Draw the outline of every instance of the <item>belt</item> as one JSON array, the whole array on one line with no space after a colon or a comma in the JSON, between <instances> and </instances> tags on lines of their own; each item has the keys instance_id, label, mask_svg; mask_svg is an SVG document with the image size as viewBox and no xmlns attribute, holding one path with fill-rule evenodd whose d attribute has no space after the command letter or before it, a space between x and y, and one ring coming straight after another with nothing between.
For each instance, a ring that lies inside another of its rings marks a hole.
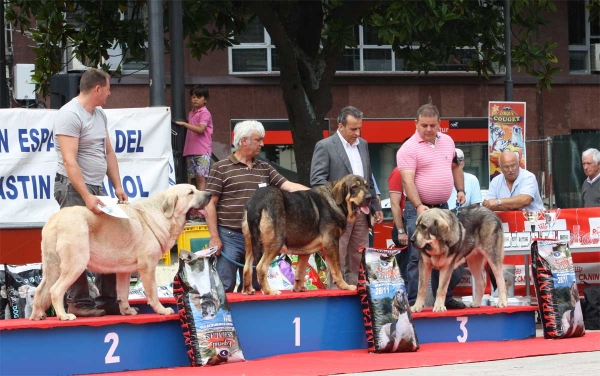
<instances>
[{"instance_id":1,"label":"belt","mask_svg":"<svg viewBox=\"0 0 600 376\"><path fill-rule=\"evenodd\" d=\"M446 203L438 204L430 204L422 203L422 205L424 205L428 207L429 208L442 208L445 204Z\"/></svg>"},{"instance_id":2,"label":"belt","mask_svg":"<svg viewBox=\"0 0 600 376\"><path fill-rule=\"evenodd\" d=\"M68 178L62 175L57 173L55 177L55 182L63 182L67 180L68 180Z\"/></svg>"}]
</instances>

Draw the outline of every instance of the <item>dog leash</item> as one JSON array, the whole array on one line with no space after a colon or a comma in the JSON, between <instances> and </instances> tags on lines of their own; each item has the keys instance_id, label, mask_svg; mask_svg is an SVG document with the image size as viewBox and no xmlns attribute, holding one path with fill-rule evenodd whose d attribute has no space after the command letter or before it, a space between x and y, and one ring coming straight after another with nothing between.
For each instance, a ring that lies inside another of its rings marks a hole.
<instances>
[{"instance_id":1,"label":"dog leash","mask_svg":"<svg viewBox=\"0 0 600 376\"><path fill-rule=\"evenodd\" d=\"M219 254L225 258L225 259L239 267L244 267L245 265L238 262L234 260L226 254L223 252L222 252ZM274 260L275 261L279 262L285 255L283 254L282 253L279 257ZM256 268L257 267L253 265L252 268Z\"/></svg>"},{"instance_id":2,"label":"dog leash","mask_svg":"<svg viewBox=\"0 0 600 376\"><path fill-rule=\"evenodd\" d=\"M455 214L458 215L460 209L462 205L463 204L461 204L457 202L455 210Z\"/></svg>"}]
</instances>

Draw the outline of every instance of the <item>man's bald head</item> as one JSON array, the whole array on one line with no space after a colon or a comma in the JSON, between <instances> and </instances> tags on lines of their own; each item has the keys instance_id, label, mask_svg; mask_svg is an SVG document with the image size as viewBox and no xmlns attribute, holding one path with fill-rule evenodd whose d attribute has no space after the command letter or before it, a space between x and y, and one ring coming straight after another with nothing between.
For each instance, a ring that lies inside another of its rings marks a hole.
<instances>
[{"instance_id":1,"label":"man's bald head","mask_svg":"<svg viewBox=\"0 0 600 376\"><path fill-rule=\"evenodd\" d=\"M506 181L511 182L515 181L519 174L519 166L518 153L511 151L504 151L500 156L499 162L502 172L505 177Z\"/></svg>"}]
</instances>

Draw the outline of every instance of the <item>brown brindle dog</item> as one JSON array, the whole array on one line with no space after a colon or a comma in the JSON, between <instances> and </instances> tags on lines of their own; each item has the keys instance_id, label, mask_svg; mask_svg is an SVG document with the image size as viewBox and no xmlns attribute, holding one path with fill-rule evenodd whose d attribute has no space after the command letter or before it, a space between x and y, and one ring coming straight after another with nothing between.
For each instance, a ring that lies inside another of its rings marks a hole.
<instances>
[{"instance_id":1,"label":"brown brindle dog","mask_svg":"<svg viewBox=\"0 0 600 376\"><path fill-rule=\"evenodd\" d=\"M255 290L252 286L252 267L257 259L257 277L264 295L280 295L280 291L270 290L267 278L268 267L280 252L299 255L293 291L306 291L305 283L305 273L309 256L323 248L332 278L340 289L355 290L356 286L347 284L343 279L339 264L339 239L345 230L347 222L354 222L358 213L369 214L369 204L371 197L366 183L362 177L355 175L348 175L341 179L306 191L287 192L274 187L259 188L245 206L242 225L246 246L246 253L243 290L243 294L254 294Z\"/></svg>"}]
</instances>

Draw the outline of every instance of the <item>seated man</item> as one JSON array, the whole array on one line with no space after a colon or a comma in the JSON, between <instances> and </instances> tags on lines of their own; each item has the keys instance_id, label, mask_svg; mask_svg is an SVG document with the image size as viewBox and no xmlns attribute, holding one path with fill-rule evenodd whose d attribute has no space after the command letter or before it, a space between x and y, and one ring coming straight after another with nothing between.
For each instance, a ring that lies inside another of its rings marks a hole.
<instances>
[{"instance_id":1,"label":"seated man","mask_svg":"<svg viewBox=\"0 0 600 376\"><path fill-rule=\"evenodd\" d=\"M582 153L582 164L584 172L588 178L583 183L581 191L582 195L583 207L595 207L600 206L600 151L591 147Z\"/></svg>"},{"instance_id":2,"label":"seated man","mask_svg":"<svg viewBox=\"0 0 600 376\"><path fill-rule=\"evenodd\" d=\"M464 152L460 149L456 148L456 159L459 165L463 170L466 201L461 207L467 207L465 206L475 205L479 206L482 201L480 184L479 181L475 175L465 172L464 171L465 162L464 161ZM456 188L453 186L453 191L448 202L448 209L453 210L456 208L457 194Z\"/></svg>"},{"instance_id":3,"label":"seated man","mask_svg":"<svg viewBox=\"0 0 600 376\"><path fill-rule=\"evenodd\" d=\"M482 205L494 211L508 211L525 209L531 211L535 211L544 209L544 207L539 193L537 180L534 174L524 169L520 169L518 158L516 153L511 151L504 151L498 160L503 174L497 176L491 181L490 186Z\"/></svg>"}]
</instances>

